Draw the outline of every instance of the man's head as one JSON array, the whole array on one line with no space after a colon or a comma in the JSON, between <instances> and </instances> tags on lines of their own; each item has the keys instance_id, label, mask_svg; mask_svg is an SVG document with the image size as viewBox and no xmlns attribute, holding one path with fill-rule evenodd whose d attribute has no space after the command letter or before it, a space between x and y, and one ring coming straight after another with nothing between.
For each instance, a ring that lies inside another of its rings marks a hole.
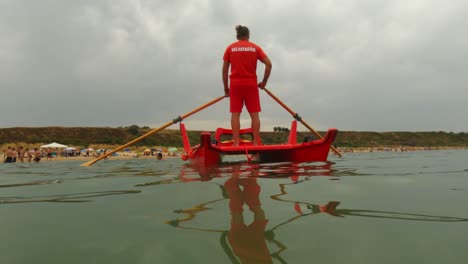
<instances>
[{"instance_id":1,"label":"man's head","mask_svg":"<svg viewBox=\"0 0 468 264\"><path fill-rule=\"evenodd\" d=\"M249 30L246 26L238 25L237 27L236 25L236 29L237 35L236 36L238 40L248 40L249 38Z\"/></svg>"}]
</instances>

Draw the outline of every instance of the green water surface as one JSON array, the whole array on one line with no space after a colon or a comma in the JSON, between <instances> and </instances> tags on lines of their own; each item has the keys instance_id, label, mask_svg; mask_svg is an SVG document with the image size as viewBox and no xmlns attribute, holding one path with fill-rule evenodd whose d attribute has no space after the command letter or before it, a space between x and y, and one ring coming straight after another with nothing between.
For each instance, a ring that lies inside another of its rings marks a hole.
<instances>
[{"instance_id":1,"label":"green water surface","mask_svg":"<svg viewBox=\"0 0 468 264\"><path fill-rule=\"evenodd\" d=\"M102 161L90 167L80 167L82 161L0 164L0 264L34 263L326 263L468 263L468 150L453 151L347 153L342 159L330 157L330 163L302 163L251 164L231 162L208 171L202 171L192 168L179 159L154 160L140 159Z\"/></svg>"}]
</instances>

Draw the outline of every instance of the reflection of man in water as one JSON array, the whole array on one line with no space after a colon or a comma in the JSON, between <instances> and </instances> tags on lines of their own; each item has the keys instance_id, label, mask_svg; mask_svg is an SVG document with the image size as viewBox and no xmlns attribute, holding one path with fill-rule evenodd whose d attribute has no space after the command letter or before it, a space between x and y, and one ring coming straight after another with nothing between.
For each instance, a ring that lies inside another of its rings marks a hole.
<instances>
[{"instance_id":1,"label":"reflection of man in water","mask_svg":"<svg viewBox=\"0 0 468 264\"><path fill-rule=\"evenodd\" d=\"M231 225L229 233L228 240L234 252L240 259L242 263L272 263L272 259L266 244L264 233L268 221L265 217L264 211L262 210L259 198L260 188L254 177L250 178L232 177L225 182L224 186L230 198L229 205L231 216ZM244 202L248 206L250 210L254 215L254 221L248 226L244 223L243 210Z\"/></svg>"}]
</instances>

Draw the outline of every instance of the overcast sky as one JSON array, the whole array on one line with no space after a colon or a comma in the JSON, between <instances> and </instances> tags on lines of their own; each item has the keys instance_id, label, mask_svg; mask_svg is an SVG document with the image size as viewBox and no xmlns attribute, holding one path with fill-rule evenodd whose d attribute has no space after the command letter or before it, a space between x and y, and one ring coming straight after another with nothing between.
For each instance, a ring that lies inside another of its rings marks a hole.
<instances>
[{"instance_id":1,"label":"overcast sky","mask_svg":"<svg viewBox=\"0 0 468 264\"><path fill-rule=\"evenodd\" d=\"M468 131L468 15L468 0L389 0L307 1L196 0L190 1L168 0L0 0L0 127L75 126L124 126L133 125L157 127L222 95L223 91L221 76L222 57L226 46L235 41L235 25L240 24L250 27L251 40L262 47L273 63L273 70L267 87L318 131L333 127L343 130L366 131ZM224 100L186 120L188 129L208 129L230 126L229 101ZM262 90L262 130L271 130L275 126L288 126L293 118ZM249 127L250 119L244 108L242 127ZM260 62L258 70L259 79L263 77L264 66Z\"/></svg>"}]
</instances>

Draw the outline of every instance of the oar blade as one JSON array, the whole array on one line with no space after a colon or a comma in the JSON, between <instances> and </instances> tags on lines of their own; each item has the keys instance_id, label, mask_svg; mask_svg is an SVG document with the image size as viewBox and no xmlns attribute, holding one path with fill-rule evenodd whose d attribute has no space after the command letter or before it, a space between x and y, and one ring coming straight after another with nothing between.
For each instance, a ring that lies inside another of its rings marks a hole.
<instances>
[{"instance_id":1,"label":"oar blade","mask_svg":"<svg viewBox=\"0 0 468 264\"><path fill-rule=\"evenodd\" d=\"M89 166L93 165L96 161L95 160L91 160L91 161L86 162L80 165L81 166L89 167Z\"/></svg>"}]
</instances>

